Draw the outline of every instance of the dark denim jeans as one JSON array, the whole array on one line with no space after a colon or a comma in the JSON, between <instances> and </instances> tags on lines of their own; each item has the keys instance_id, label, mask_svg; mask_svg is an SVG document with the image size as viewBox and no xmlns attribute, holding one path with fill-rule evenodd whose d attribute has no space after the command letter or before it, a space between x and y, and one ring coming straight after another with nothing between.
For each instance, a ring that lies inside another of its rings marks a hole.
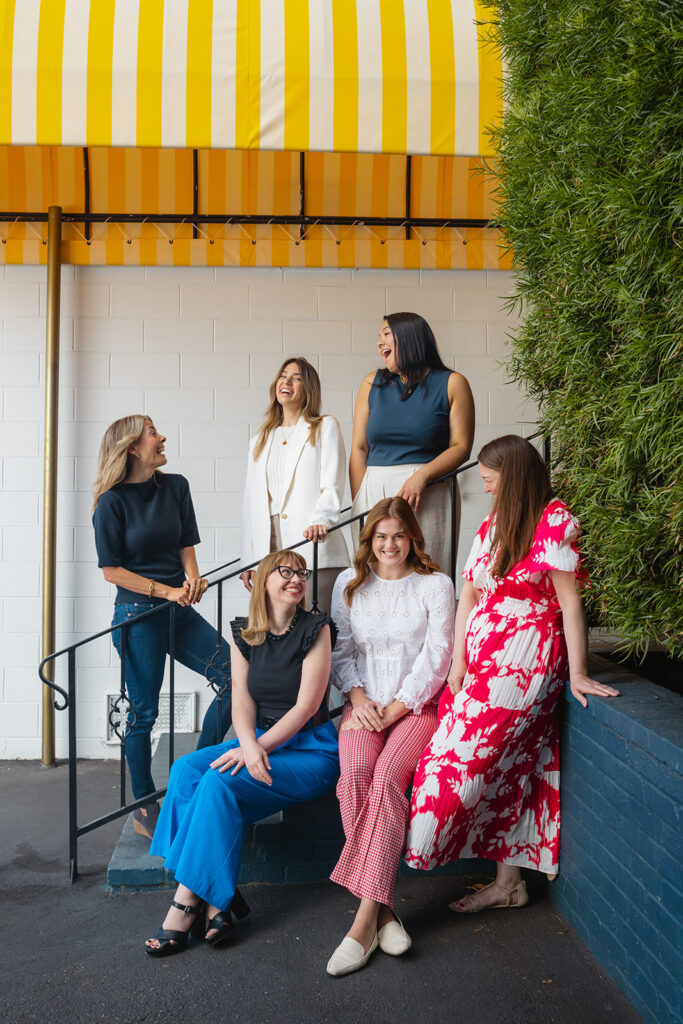
<instances>
[{"instance_id":1,"label":"dark denim jeans","mask_svg":"<svg viewBox=\"0 0 683 1024\"><path fill-rule=\"evenodd\" d=\"M169 611L165 610L131 626L127 631L125 680L128 695L136 714L126 741L126 755L134 798L138 799L156 790L151 773L151 746L150 733L158 715L159 695L163 680L166 657L169 650ZM217 650L218 633L194 608L175 606L175 657L178 662L203 675ZM138 602L115 605L112 625L117 625L154 607L154 603L142 599ZM215 700L206 716L211 719L209 729L205 718L199 746L216 743L217 713ZM220 728L221 740L231 725L231 688L223 695ZM111 635L120 657L121 647L121 630ZM227 675L229 680L229 645L225 637L223 647L228 663ZM207 739L202 743L206 731Z\"/></svg>"}]
</instances>

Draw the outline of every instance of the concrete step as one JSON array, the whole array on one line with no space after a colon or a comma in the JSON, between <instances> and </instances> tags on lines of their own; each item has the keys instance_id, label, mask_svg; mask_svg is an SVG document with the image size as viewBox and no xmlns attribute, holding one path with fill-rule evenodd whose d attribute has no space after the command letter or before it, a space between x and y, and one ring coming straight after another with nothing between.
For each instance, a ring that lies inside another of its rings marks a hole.
<instances>
[{"instance_id":1,"label":"concrete step","mask_svg":"<svg viewBox=\"0 0 683 1024\"><path fill-rule=\"evenodd\" d=\"M317 800L297 805L245 828L239 879L239 884L323 881L328 878L341 852L344 836L336 795L333 790ZM149 840L134 832L133 817L129 814L109 864L106 884L113 891L138 891L175 886L174 877L163 867L163 859L149 855ZM161 787L165 786L168 778L168 734L161 737L153 759L153 773L156 784ZM481 871L486 862L467 859L429 873L454 875ZM175 758L196 749L197 734L178 734L175 739ZM399 877L420 874L401 862L399 870Z\"/></svg>"}]
</instances>

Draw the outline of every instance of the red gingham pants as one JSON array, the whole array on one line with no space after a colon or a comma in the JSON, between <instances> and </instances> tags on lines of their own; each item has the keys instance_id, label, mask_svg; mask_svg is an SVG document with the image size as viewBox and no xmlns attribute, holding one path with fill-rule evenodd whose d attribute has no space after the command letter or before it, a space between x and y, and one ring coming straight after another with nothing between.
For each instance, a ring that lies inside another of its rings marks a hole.
<instances>
[{"instance_id":1,"label":"red gingham pants","mask_svg":"<svg viewBox=\"0 0 683 1024\"><path fill-rule=\"evenodd\" d=\"M339 860L331 875L333 881L345 887L358 898L366 897L392 907L398 866L404 843L409 806L405 795L420 757L435 730L437 722L436 705L425 705L420 716L409 713L380 733L363 729L342 731L341 726L349 719L352 709L348 702L340 719L339 750L341 774L337 789L346 842Z\"/></svg>"}]
</instances>

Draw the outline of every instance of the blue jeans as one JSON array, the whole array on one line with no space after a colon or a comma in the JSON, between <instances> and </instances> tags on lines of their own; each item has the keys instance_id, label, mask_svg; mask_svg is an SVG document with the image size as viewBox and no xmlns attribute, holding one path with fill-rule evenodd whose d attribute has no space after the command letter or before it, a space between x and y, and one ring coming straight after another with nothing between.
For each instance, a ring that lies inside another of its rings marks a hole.
<instances>
[{"instance_id":1,"label":"blue jeans","mask_svg":"<svg viewBox=\"0 0 683 1024\"><path fill-rule=\"evenodd\" d=\"M134 798L139 799L155 791L151 770L151 730L158 715L159 695L163 680L166 656L170 646L169 613L168 608L130 626L127 632L125 676L127 693L134 710L129 717L130 730L126 742L126 755ZM178 662L203 675L216 652L219 638L216 630L193 608L175 605L175 657ZM115 605L112 625L117 625L156 606L154 602L142 601ZM231 723L231 685L228 641L223 640L223 649L227 664L224 673L227 677L228 689L222 697L221 740ZM212 716L213 733L206 743L215 743L218 718L215 709ZM113 644L121 655L121 630L112 633Z\"/></svg>"}]
</instances>

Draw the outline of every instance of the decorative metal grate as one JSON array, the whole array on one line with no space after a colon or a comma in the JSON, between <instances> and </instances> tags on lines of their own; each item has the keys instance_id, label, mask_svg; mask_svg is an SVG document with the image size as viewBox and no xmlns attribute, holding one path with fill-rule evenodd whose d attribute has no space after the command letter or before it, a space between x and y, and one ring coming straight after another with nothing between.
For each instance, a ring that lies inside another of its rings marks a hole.
<instances>
[{"instance_id":1,"label":"decorative metal grate","mask_svg":"<svg viewBox=\"0 0 683 1024\"><path fill-rule=\"evenodd\" d=\"M196 693L192 692L175 692L175 733L190 733L196 730ZM121 741L114 728L113 722L118 720L117 703L120 699L120 693L107 693L106 698L106 731L105 742L109 744L117 744ZM152 737L155 738L163 732L168 732L170 727L170 702L168 694L162 693L159 700L159 714L152 731Z\"/></svg>"}]
</instances>

